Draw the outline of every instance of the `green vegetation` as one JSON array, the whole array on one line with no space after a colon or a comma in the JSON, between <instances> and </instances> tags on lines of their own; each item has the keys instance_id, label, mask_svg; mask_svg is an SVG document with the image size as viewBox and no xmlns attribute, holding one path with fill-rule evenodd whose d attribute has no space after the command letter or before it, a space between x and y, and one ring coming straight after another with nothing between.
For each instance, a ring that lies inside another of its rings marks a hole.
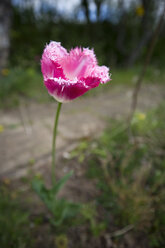
<instances>
[{"instance_id":1,"label":"green vegetation","mask_svg":"<svg viewBox=\"0 0 165 248\"><path fill-rule=\"evenodd\" d=\"M42 74L37 71L36 69L31 68L27 68L15 67L17 68L9 69L3 69L1 73L2 74L0 80L0 98L1 102L0 107L12 107L18 105L22 97L23 98L29 98L37 101L40 102L46 101L50 99L50 97L47 93L47 92L44 88Z\"/></svg>"},{"instance_id":2,"label":"green vegetation","mask_svg":"<svg viewBox=\"0 0 165 248\"><path fill-rule=\"evenodd\" d=\"M113 76L112 74L113 83L114 85L119 84L130 84L134 85L136 82L138 78L142 68L142 65L140 65L135 67L127 69L125 68L112 68L112 70ZM165 82L165 73L164 69L159 69L156 67L150 66L147 70L143 80L144 80L144 83L148 83L161 84Z\"/></svg>"},{"instance_id":3,"label":"green vegetation","mask_svg":"<svg viewBox=\"0 0 165 248\"><path fill-rule=\"evenodd\" d=\"M165 242L165 234L164 230L165 222L165 208L164 210L165 200L164 182L165 176L165 128L164 124L165 120L165 102L160 107L150 112L146 115L143 113L136 113L133 120L131 128L133 133L133 138L128 136L126 127L123 121L115 121L111 120L109 126L100 139L91 144L90 151L90 155L88 159L89 163L89 168L87 174L88 177L97 180L97 186L100 192L99 196L96 203L103 208L105 213L105 219L110 223L119 229L125 226L132 224L134 227L135 234L139 232L145 234L151 247L162 247Z\"/></svg>"},{"instance_id":4,"label":"green vegetation","mask_svg":"<svg viewBox=\"0 0 165 248\"><path fill-rule=\"evenodd\" d=\"M6 186L2 185L0 188L0 247L5 248L11 247L14 248L32 248L33 246L33 242L32 238L29 218L29 214L21 206L20 201L20 197L17 196L16 192L11 192Z\"/></svg>"},{"instance_id":5,"label":"green vegetation","mask_svg":"<svg viewBox=\"0 0 165 248\"><path fill-rule=\"evenodd\" d=\"M165 111L164 113L165 103L162 103L159 107L145 114L140 112L135 113L134 117L131 124L131 128L132 136L128 135L128 128L123 120L118 121L114 120L110 120L107 128L99 140L95 140L89 144L84 140L71 154L72 159L76 157L80 164L87 164L87 176L90 180L93 179L99 192L99 194L94 205L88 205L88 211L84 215L88 220L90 224L91 232L99 236L102 232L109 232L109 226L113 230L119 230L130 225L133 229L133 235L141 235L140 237L147 237L148 247L161 248L165 242L165 207L165 190L164 192L165 181ZM96 221L100 215L100 208L102 213L100 222ZM100 226L101 224L102 229L96 229Z\"/></svg>"}]
</instances>

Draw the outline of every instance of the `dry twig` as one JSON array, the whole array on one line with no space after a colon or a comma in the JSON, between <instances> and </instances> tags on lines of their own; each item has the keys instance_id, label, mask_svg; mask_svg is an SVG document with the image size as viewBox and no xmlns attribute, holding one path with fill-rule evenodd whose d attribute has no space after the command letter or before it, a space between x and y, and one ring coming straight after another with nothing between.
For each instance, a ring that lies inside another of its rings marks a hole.
<instances>
[{"instance_id":1,"label":"dry twig","mask_svg":"<svg viewBox=\"0 0 165 248\"><path fill-rule=\"evenodd\" d=\"M150 45L148 49L148 50L145 61L144 62L142 70L136 83L133 93L132 97L131 112L129 118L128 117L129 130L130 132L130 125L135 111L137 106L138 96L142 83L144 76L146 72L148 66L150 62L155 45L163 22L165 14L165 3L164 5L164 9L162 15L161 15L158 23L153 34Z\"/></svg>"}]
</instances>

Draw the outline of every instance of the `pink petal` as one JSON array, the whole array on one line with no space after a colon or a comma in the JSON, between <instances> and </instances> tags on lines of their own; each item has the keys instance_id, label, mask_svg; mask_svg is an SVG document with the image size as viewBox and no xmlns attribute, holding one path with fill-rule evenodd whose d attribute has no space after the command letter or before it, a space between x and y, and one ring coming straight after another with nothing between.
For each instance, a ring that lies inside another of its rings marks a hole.
<instances>
[{"instance_id":1,"label":"pink petal","mask_svg":"<svg viewBox=\"0 0 165 248\"><path fill-rule=\"evenodd\" d=\"M61 59L60 64L62 67L65 75L68 79L72 80L76 78L79 79L83 77L88 77L89 75L87 72L89 65L91 68L91 66L93 67L97 65L97 61L94 53L93 50L89 50L88 48L84 48L83 50L80 48L74 48L76 49L72 49L69 54Z\"/></svg>"},{"instance_id":2,"label":"pink petal","mask_svg":"<svg viewBox=\"0 0 165 248\"><path fill-rule=\"evenodd\" d=\"M68 54L67 50L63 47L62 47L60 42L56 42L52 41L47 45L46 46L44 50L43 56L45 56L53 61L57 63L59 63L59 61L63 58L68 55Z\"/></svg>"},{"instance_id":3,"label":"pink petal","mask_svg":"<svg viewBox=\"0 0 165 248\"><path fill-rule=\"evenodd\" d=\"M53 96L57 101L62 102L67 102L72 100L82 95L90 89L91 87L88 86L84 83L86 82L79 81L81 82L77 82L66 80L65 80L58 78L60 79L49 79L44 81L45 85L48 90L49 94Z\"/></svg>"},{"instance_id":4,"label":"pink petal","mask_svg":"<svg viewBox=\"0 0 165 248\"><path fill-rule=\"evenodd\" d=\"M81 80L85 82L86 86L90 87L90 89L93 88L98 87L100 83L100 79L98 78L92 77L88 77L86 78L82 78Z\"/></svg>"},{"instance_id":5,"label":"pink petal","mask_svg":"<svg viewBox=\"0 0 165 248\"><path fill-rule=\"evenodd\" d=\"M46 47L44 50L41 61L41 68L43 75L45 79L55 77L59 78L60 77L65 79L65 77L62 69L59 63L60 59L64 57L68 54L65 48L62 47L59 42L50 42L50 44L46 46Z\"/></svg>"},{"instance_id":6,"label":"pink petal","mask_svg":"<svg viewBox=\"0 0 165 248\"><path fill-rule=\"evenodd\" d=\"M45 80L49 78L60 78L60 77L64 79L65 79L65 76L62 69L59 64L54 62L48 58L47 57L43 57L41 61L41 69Z\"/></svg>"},{"instance_id":7,"label":"pink petal","mask_svg":"<svg viewBox=\"0 0 165 248\"><path fill-rule=\"evenodd\" d=\"M100 78L100 82L102 83L106 83L111 80L110 77L109 72L109 68L105 66L96 66L93 68L91 68L91 77L93 77Z\"/></svg>"}]
</instances>

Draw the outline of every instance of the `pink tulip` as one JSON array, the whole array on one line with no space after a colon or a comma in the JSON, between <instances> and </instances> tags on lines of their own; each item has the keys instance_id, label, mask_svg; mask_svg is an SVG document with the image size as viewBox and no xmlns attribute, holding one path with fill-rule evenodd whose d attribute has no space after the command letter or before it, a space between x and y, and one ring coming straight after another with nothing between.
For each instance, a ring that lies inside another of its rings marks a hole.
<instances>
[{"instance_id":1,"label":"pink tulip","mask_svg":"<svg viewBox=\"0 0 165 248\"><path fill-rule=\"evenodd\" d=\"M56 42L52 41L45 47L42 57L41 62L41 67L44 79L44 83L50 95L52 95L57 101L62 102L67 102L72 100L82 95L89 90L96 87L101 83L105 83L110 81L109 70L106 66L98 66L97 60L93 50L86 48L78 48L73 49L68 53L66 49L61 46L60 42Z\"/></svg>"}]
</instances>

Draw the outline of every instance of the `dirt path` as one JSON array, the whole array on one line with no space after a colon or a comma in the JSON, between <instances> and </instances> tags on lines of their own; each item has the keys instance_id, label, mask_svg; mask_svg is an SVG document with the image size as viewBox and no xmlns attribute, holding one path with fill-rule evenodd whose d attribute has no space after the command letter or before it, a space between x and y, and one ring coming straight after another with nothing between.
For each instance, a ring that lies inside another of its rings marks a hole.
<instances>
[{"instance_id":1,"label":"dirt path","mask_svg":"<svg viewBox=\"0 0 165 248\"><path fill-rule=\"evenodd\" d=\"M41 169L45 164L49 165L50 162L52 131L56 106L54 102L47 104L39 104L23 100L21 105L19 108L12 110L0 110L0 125L4 125L4 131L0 133L0 178L19 178L26 175L30 170L30 169L33 164L36 170ZM62 112L60 119L59 133L57 142L58 156L66 156L68 150L70 150L82 139L87 137L91 138L101 133L101 132L105 127L107 119L113 117L118 118L129 113L132 90L130 87L116 86L112 86L108 92L100 94L96 96L82 97L68 104L64 104L62 108ZM145 111L157 105L165 96L165 87L162 85L145 85L141 90L139 100L138 109ZM64 172L67 171L67 166L66 168L62 168Z\"/></svg>"}]
</instances>

